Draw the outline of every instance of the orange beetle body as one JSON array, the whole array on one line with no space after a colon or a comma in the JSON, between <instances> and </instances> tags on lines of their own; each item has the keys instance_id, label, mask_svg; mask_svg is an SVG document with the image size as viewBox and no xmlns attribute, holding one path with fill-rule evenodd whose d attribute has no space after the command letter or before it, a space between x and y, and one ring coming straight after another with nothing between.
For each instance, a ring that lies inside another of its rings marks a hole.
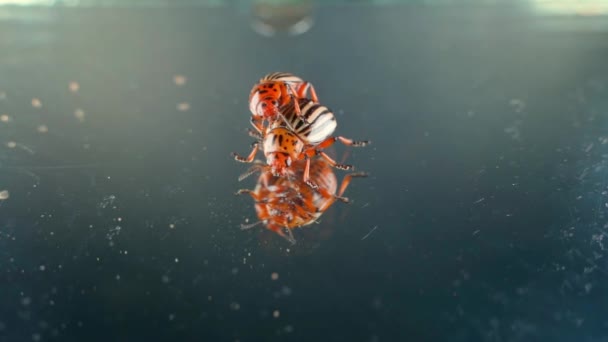
<instances>
[{"instance_id":1,"label":"orange beetle body","mask_svg":"<svg viewBox=\"0 0 608 342\"><path fill-rule=\"evenodd\" d=\"M277 127L270 130L265 136L262 142L262 147L267 163L271 168L271 173L276 176L284 176L293 162L302 159L306 144L300 137L285 127Z\"/></svg>"},{"instance_id":2,"label":"orange beetle body","mask_svg":"<svg viewBox=\"0 0 608 342\"><path fill-rule=\"evenodd\" d=\"M310 158L319 155L336 168L346 170L352 169L351 165L339 164L321 150L340 140L345 145L358 147L367 145L369 141L356 141L340 136L335 137L330 135L335 131L337 124L334 115L330 109L306 98L300 98L292 104L281 107L284 120L275 120L267 130L257 136L260 141L255 144L249 156L245 158L233 153L237 161L250 162L254 160L257 150L261 147L272 174L276 176L284 176L293 162ZM303 168L303 180L312 187L316 187L314 181L310 180L309 171L309 160ZM297 115L295 103L298 103L302 111Z\"/></svg>"},{"instance_id":3,"label":"orange beetle body","mask_svg":"<svg viewBox=\"0 0 608 342\"><path fill-rule=\"evenodd\" d=\"M345 177L338 192L338 184L337 179L329 163L322 159L316 157L310 165L310 176L319 187L312 189L301 180L305 165L302 161L296 162L285 177L276 177L269 171L268 166L264 166L260 163L253 169L262 171L254 190L240 190L238 194L249 193L255 201L255 208L260 221L249 225L242 225L242 229L248 229L262 223L270 230L283 237L291 243L295 243L292 230L299 227L303 227L316 222L327 209L337 200L348 202L347 198L341 197L350 183L352 177L365 177L364 173L350 174Z\"/></svg>"},{"instance_id":4,"label":"orange beetle body","mask_svg":"<svg viewBox=\"0 0 608 342\"><path fill-rule=\"evenodd\" d=\"M261 172L254 190L245 189L239 190L238 194L248 193L254 200L254 205L259 221L254 223L241 225L241 229L248 229L260 224L291 242L296 243L292 230L314 224L337 200L349 202L342 196L353 177L365 177L365 173L352 173L346 175L339 186L333 168L349 170L353 167L349 165L339 164L322 150L339 141L348 146L366 146L369 141L356 141L340 136L333 136L337 124L335 116L330 109L320 104L313 86L299 77L288 73L275 72L262 77L252 89L249 98L249 108L252 114L251 123L255 129L248 132L256 140L248 157L242 157L235 153L233 155L237 161L255 164L238 179L241 180L258 171ZM254 161L258 150L262 148L266 161Z\"/></svg>"},{"instance_id":5,"label":"orange beetle body","mask_svg":"<svg viewBox=\"0 0 608 342\"><path fill-rule=\"evenodd\" d=\"M275 72L262 77L252 89L249 98L249 107L252 114L251 122L258 132L262 133L264 129L263 123L266 119L269 123L280 119L280 108L294 102L294 99L305 98L308 92L314 102L319 102L316 93L311 83L305 81L299 77L289 73L279 72ZM297 113L299 114L299 109L296 101L295 105Z\"/></svg>"}]
</instances>

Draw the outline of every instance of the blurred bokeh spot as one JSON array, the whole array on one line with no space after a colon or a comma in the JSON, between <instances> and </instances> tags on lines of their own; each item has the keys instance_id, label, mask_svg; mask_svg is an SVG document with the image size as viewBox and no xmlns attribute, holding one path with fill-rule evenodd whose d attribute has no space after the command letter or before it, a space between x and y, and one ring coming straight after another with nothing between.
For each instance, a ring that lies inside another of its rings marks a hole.
<instances>
[{"instance_id":1,"label":"blurred bokeh spot","mask_svg":"<svg viewBox=\"0 0 608 342\"><path fill-rule=\"evenodd\" d=\"M264 36L273 36L277 34L298 35L306 32L312 27L313 23L312 11L313 7L311 1L307 0L258 0L253 3L252 11L253 19L252 25L255 31Z\"/></svg>"}]
</instances>

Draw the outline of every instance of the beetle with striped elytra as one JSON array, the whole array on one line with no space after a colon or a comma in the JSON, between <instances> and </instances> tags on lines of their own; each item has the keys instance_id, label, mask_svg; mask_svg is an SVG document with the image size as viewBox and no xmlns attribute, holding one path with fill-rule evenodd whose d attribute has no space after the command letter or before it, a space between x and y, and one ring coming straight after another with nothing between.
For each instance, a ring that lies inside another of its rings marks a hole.
<instances>
[{"instance_id":1,"label":"beetle with striped elytra","mask_svg":"<svg viewBox=\"0 0 608 342\"><path fill-rule=\"evenodd\" d=\"M315 90L312 84L290 73L282 72L274 72L266 75L260 79L256 85L251 90L249 98L249 107L252 114L251 123L260 134L265 130L264 121L270 123L281 118L280 108L290 104L294 105L296 115L300 115L300 109L296 99L306 98L308 93L314 102L318 102L318 98Z\"/></svg>"},{"instance_id":2,"label":"beetle with striped elytra","mask_svg":"<svg viewBox=\"0 0 608 342\"><path fill-rule=\"evenodd\" d=\"M284 118L273 121L269 127L259 135L259 140L253 144L253 149L247 157L242 157L235 153L233 155L237 161L250 163L254 161L257 151L261 147L272 174L276 176L282 176L287 173L292 163L301 160L306 160L303 175L303 181L315 189L316 185L310 178L310 159L318 154L332 166L339 169L348 170L354 169L351 165L339 164L322 150L339 141L348 146L359 147L366 146L370 141L356 141L340 136L332 136L337 124L333 112L328 108L310 99L300 98L292 104L288 104L279 108ZM258 135L253 132L252 136Z\"/></svg>"}]
</instances>

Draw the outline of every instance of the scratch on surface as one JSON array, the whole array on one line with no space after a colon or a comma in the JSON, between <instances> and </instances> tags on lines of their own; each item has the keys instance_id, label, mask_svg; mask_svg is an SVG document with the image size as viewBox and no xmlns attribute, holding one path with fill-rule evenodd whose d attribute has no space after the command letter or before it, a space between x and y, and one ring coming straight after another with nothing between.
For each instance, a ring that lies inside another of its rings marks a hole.
<instances>
[{"instance_id":1,"label":"scratch on surface","mask_svg":"<svg viewBox=\"0 0 608 342\"><path fill-rule=\"evenodd\" d=\"M374 226L371 231L368 232L361 240L361 241L364 240L372 234L378 227L379 226Z\"/></svg>"},{"instance_id":2,"label":"scratch on surface","mask_svg":"<svg viewBox=\"0 0 608 342\"><path fill-rule=\"evenodd\" d=\"M473 202L473 204L477 204L483 202L485 199L485 197L483 197L477 200L478 201Z\"/></svg>"}]
</instances>

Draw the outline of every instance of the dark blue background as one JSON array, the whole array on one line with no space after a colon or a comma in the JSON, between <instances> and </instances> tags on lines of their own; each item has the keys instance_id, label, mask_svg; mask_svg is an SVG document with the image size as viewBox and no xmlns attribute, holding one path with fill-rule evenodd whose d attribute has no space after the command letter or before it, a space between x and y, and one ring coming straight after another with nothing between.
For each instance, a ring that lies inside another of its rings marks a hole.
<instances>
[{"instance_id":1,"label":"dark blue background","mask_svg":"<svg viewBox=\"0 0 608 342\"><path fill-rule=\"evenodd\" d=\"M0 122L0 190L10 190L10 198L0 202L0 341L272 341L608 341L606 269L608 186L608 36L596 18L542 16L518 6L419 6L356 7L338 6L317 9L313 30L301 36L265 38L251 30L248 16L231 8L133 9L1 9L0 33L0 113L12 117L9 123ZM321 219L321 223L295 232L299 243L291 248L281 238L262 229L240 232L238 224L256 218L251 199L232 195L238 188L254 186L254 177L240 184L236 179L247 167L233 161L229 152L249 152L247 96L255 80L270 71L290 71L314 83L321 101L336 112L339 134L356 139L372 139L371 147L350 150L337 145L331 152L373 176L355 180L346 193L355 203L334 205ZM188 77L187 85L177 88L172 79L177 73ZM86 113L82 123L72 115L78 107ZM67 90L70 80L80 84L77 94ZM180 102L190 103L188 112L175 109ZM43 107L34 109L31 98L39 98ZM47 125L48 133L38 133L38 125Z\"/></svg>"}]
</instances>

